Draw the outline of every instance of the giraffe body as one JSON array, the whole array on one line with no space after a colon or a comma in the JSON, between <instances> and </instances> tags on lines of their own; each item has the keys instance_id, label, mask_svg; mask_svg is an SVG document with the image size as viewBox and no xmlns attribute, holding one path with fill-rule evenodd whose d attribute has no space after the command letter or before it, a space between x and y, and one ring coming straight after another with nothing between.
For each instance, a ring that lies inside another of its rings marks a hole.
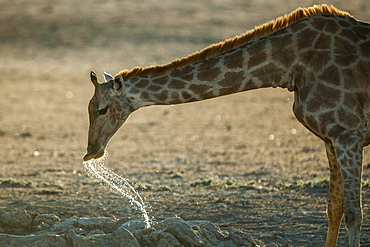
<instances>
[{"instance_id":1,"label":"giraffe body","mask_svg":"<svg viewBox=\"0 0 370 247\"><path fill-rule=\"evenodd\" d=\"M108 82L98 83L96 76L92 71L91 78L95 88L95 93L89 104L90 127L89 131L88 152L83 159L99 158L103 155L108 142L132 112L142 107L158 104L166 105L186 103L264 87L282 87L294 92L294 100L293 111L296 117L302 124L325 142L330 170L330 187L328 203L328 213L329 225L326 246L336 246L338 231L343 215L349 235L349 246L359 246L362 220L361 195L362 148L370 143L370 25L355 19L348 14L327 6L316 6L309 9L299 10L265 25L256 30L220 44L211 46L182 60L176 60L166 65L146 68L135 68L130 71L122 71L113 78L106 76ZM278 26L270 29L269 25Z\"/></svg>"}]
</instances>

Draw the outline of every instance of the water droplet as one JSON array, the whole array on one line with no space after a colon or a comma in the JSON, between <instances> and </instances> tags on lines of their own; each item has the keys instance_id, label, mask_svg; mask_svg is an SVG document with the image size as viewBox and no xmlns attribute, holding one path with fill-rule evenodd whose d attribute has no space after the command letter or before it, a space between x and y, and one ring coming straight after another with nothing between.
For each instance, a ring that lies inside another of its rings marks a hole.
<instances>
[{"instance_id":1,"label":"water droplet","mask_svg":"<svg viewBox=\"0 0 370 247\"><path fill-rule=\"evenodd\" d=\"M293 128L292 130L291 128L291 134L295 135L297 132L297 130Z\"/></svg>"},{"instance_id":2,"label":"water droplet","mask_svg":"<svg viewBox=\"0 0 370 247\"><path fill-rule=\"evenodd\" d=\"M269 135L269 140L271 140L271 141L275 139L275 136L272 134Z\"/></svg>"}]
</instances>

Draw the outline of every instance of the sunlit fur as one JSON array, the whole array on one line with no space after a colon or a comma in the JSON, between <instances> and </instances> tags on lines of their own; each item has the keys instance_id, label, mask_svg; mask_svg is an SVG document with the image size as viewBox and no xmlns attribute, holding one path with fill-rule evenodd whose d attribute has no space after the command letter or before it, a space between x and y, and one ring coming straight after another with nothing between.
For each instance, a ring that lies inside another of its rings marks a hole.
<instances>
[{"instance_id":1,"label":"sunlit fur","mask_svg":"<svg viewBox=\"0 0 370 247\"><path fill-rule=\"evenodd\" d=\"M142 68L140 67L136 67L131 70L124 70L118 73L125 78L130 78L160 73L183 67L187 65L192 64L217 55L225 52L250 42L264 36L284 28L308 16L320 14L331 14L345 16L351 16L349 13L339 10L332 6L324 5L316 5L309 8L299 8L291 13L278 18L277 19L266 23L241 35L216 44L211 45L202 50L180 59L177 59L167 64Z\"/></svg>"}]
</instances>

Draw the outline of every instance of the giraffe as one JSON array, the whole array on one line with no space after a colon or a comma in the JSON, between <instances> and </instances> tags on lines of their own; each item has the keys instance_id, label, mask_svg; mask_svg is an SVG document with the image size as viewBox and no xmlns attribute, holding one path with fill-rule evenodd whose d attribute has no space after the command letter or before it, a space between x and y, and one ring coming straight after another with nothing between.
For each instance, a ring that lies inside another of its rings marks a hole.
<instances>
[{"instance_id":1,"label":"giraffe","mask_svg":"<svg viewBox=\"0 0 370 247\"><path fill-rule=\"evenodd\" d=\"M96 74L92 71L90 75L95 91L88 107L89 117L89 128L87 153L82 159L86 161L102 157L109 141L133 111L151 105L173 105L203 100L244 91L268 87L282 87L294 93L293 113L301 124L324 141L330 169L330 180L327 213L329 221L326 242L326 246L336 246L339 228L343 217L348 231L349 246L359 246L362 221L361 181L363 147L370 143L370 25L355 19L349 14L327 5L315 6L304 9L300 8L287 15L276 19L234 38L215 44L181 59L174 60L168 64L120 71L115 77L105 73L105 82L99 83Z\"/></svg>"}]
</instances>

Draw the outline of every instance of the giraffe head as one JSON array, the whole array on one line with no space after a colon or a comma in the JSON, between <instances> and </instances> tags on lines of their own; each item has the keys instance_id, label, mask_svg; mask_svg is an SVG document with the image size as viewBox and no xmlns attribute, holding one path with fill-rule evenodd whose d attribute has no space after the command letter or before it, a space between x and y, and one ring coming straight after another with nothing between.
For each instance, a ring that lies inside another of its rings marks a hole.
<instances>
[{"instance_id":1,"label":"giraffe head","mask_svg":"<svg viewBox=\"0 0 370 247\"><path fill-rule=\"evenodd\" d=\"M89 123L88 142L87 153L83 158L84 162L93 159L97 159L101 157L105 154L105 150L108 143L111 138L122 125L134 109L129 98L122 96L124 88L122 76L118 75L114 78L110 75L105 73L106 82L102 83L99 83L96 75L93 71L90 74L91 80L95 88L95 92L89 103L88 109L89 117Z\"/></svg>"}]
</instances>

